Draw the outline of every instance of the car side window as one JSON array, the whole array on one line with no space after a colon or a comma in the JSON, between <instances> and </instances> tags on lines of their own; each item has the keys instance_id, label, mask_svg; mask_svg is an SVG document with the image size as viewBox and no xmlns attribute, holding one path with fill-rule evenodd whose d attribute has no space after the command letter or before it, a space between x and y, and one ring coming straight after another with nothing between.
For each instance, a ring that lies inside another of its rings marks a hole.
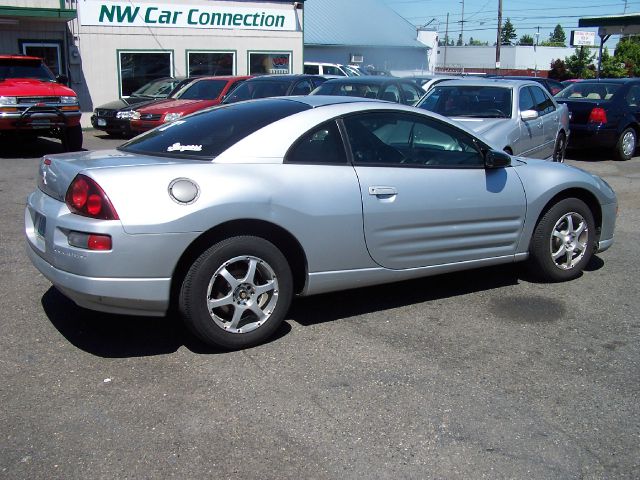
<instances>
[{"instance_id":1,"label":"car side window","mask_svg":"<svg viewBox=\"0 0 640 480\"><path fill-rule=\"evenodd\" d=\"M317 65L304 65L303 72L306 74L315 74L315 75L319 74L319 66Z\"/></svg>"},{"instance_id":2,"label":"car side window","mask_svg":"<svg viewBox=\"0 0 640 480\"><path fill-rule=\"evenodd\" d=\"M398 86L394 84L389 84L384 90L380 99L398 103L400 102L400 92Z\"/></svg>"},{"instance_id":3,"label":"car side window","mask_svg":"<svg viewBox=\"0 0 640 480\"><path fill-rule=\"evenodd\" d=\"M415 115L390 112L359 114L346 117L344 121L355 165L462 167L477 167L484 166L484 158L471 137L463 132L431 119Z\"/></svg>"},{"instance_id":4,"label":"car side window","mask_svg":"<svg viewBox=\"0 0 640 480\"><path fill-rule=\"evenodd\" d=\"M291 95L308 95L313 89L312 83L308 80L303 80L295 85L291 93Z\"/></svg>"},{"instance_id":5,"label":"car side window","mask_svg":"<svg viewBox=\"0 0 640 480\"><path fill-rule=\"evenodd\" d=\"M285 158L285 163L312 164L327 164L331 165L340 164L347 164L346 154L343 141L336 123L334 120L324 123L303 135L290 149Z\"/></svg>"},{"instance_id":6,"label":"car side window","mask_svg":"<svg viewBox=\"0 0 640 480\"><path fill-rule=\"evenodd\" d=\"M636 107L640 105L640 85L632 85L629 90L625 96L625 103L629 106Z\"/></svg>"},{"instance_id":7,"label":"car side window","mask_svg":"<svg viewBox=\"0 0 640 480\"><path fill-rule=\"evenodd\" d=\"M542 116L552 112L556 109L554 104L549 95L543 88L536 86L531 86L530 89L533 97L536 104L536 108L540 116Z\"/></svg>"},{"instance_id":8,"label":"car side window","mask_svg":"<svg viewBox=\"0 0 640 480\"><path fill-rule=\"evenodd\" d=\"M406 83L401 83L400 85L402 89L404 95L404 99L403 103L407 105L414 105L418 101L421 96L420 88L412 84Z\"/></svg>"},{"instance_id":9,"label":"car side window","mask_svg":"<svg viewBox=\"0 0 640 480\"><path fill-rule=\"evenodd\" d=\"M528 87L520 87L519 104L519 108L520 112L531 110L537 110L536 105Z\"/></svg>"}]
</instances>

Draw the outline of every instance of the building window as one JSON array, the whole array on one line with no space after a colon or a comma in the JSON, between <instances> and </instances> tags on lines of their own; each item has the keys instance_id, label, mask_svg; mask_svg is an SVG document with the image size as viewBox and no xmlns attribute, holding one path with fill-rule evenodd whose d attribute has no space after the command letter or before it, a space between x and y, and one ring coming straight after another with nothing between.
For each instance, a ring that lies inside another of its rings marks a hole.
<instances>
[{"instance_id":1,"label":"building window","mask_svg":"<svg viewBox=\"0 0 640 480\"><path fill-rule=\"evenodd\" d=\"M205 52L187 51L187 57L188 69L187 67L188 76L209 75L235 75L235 52Z\"/></svg>"},{"instance_id":2,"label":"building window","mask_svg":"<svg viewBox=\"0 0 640 480\"><path fill-rule=\"evenodd\" d=\"M171 77L173 74L173 69L172 52L161 52L119 51L118 56L120 84L120 96L127 96L147 83L165 77Z\"/></svg>"},{"instance_id":3,"label":"building window","mask_svg":"<svg viewBox=\"0 0 640 480\"><path fill-rule=\"evenodd\" d=\"M261 52L249 52L249 75L264 74L287 74L291 73L291 53Z\"/></svg>"},{"instance_id":4,"label":"building window","mask_svg":"<svg viewBox=\"0 0 640 480\"><path fill-rule=\"evenodd\" d=\"M26 40L19 40L19 42L22 54L30 56L34 56L42 58L47 67L53 72L55 76L64 75L64 71L62 53L62 42L55 40L48 41Z\"/></svg>"}]
</instances>

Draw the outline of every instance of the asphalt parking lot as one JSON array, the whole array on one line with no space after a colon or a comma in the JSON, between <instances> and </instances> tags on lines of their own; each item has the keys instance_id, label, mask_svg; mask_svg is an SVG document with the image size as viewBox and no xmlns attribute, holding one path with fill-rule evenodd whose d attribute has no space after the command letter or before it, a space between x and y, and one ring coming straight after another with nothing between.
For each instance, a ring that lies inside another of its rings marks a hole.
<instances>
[{"instance_id":1,"label":"asphalt parking lot","mask_svg":"<svg viewBox=\"0 0 640 480\"><path fill-rule=\"evenodd\" d=\"M616 189L620 204L614 247L596 257L579 279L561 284L536 283L518 266L505 266L295 300L284 325L272 342L249 350L227 353L214 350L193 339L176 318L157 319L110 315L82 310L60 294L32 267L25 254L22 229L25 197L35 187L38 160L42 154L61 151L58 142L43 139L27 144L0 138L0 262L2 266L0 360L0 479L216 478L273 479L413 478L417 479L550 478L610 479L640 478L640 198L640 157L616 163L604 152L570 152L567 162L603 176ZM85 132L85 149L113 148L122 142L91 130Z\"/></svg>"}]
</instances>

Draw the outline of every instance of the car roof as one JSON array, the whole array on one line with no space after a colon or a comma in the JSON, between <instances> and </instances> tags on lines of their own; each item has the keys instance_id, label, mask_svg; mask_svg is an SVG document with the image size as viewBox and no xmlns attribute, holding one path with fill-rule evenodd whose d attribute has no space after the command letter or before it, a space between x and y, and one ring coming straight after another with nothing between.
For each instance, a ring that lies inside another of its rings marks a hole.
<instances>
[{"instance_id":1,"label":"car roof","mask_svg":"<svg viewBox=\"0 0 640 480\"><path fill-rule=\"evenodd\" d=\"M443 81L437 84L437 87L446 86L455 86L457 85L469 87L480 86L486 86L506 88L512 88L516 85L534 85L538 86L538 82L527 80L508 80L497 78L488 78L484 79L456 79Z\"/></svg>"},{"instance_id":2,"label":"car roof","mask_svg":"<svg viewBox=\"0 0 640 480\"><path fill-rule=\"evenodd\" d=\"M250 76L197 76L195 77L189 77L191 78L195 81L207 80L223 80L227 81L231 80L246 79L253 78Z\"/></svg>"},{"instance_id":3,"label":"car roof","mask_svg":"<svg viewBox=\"0 0 640 480\"><path fill-rule=\"evenodd\" d=\"M259 75L248 79L247 81L253 82L260 81L269 81L278 80L291 81L299 79L310 78L325 78L319 75L305 74L270 74L266 75Z\"/></svg>"},{"instance_id":4,"label":"car roof","mask_svg":"<svg viewBox=\"0 0 640 480\"><path fill-rule=\"evenodd\" d=\"M640 78L603 78L599 79L582 79L578 82L573 82L581 84L586 83L611 83L620 84L635 83L640 82Z\"/></svg>"},{"instance_id":5,"label":"car roof","mask_svg":"<svg viewBox=\"0 0 640 480\"><path fill-rule=\"evenodd\" d=\"M32 56L20 55L0 55L0 60L24 60L33 61L35 60L42 61L41 57Z\"/></svg>"},{"instance_id":6,"label":"car roof","mask_svg":"<svg viewBox=\"0 0 640 480\"><path fill-rule=\"evenodd\" d=\"M325 83L338 83L361 84L380 84L403 80L409 82L414 83L411 79L407 78L402 78L387 76L364 75L356 77L344 77L332 78Z\"/></svg>"}]
</instances>

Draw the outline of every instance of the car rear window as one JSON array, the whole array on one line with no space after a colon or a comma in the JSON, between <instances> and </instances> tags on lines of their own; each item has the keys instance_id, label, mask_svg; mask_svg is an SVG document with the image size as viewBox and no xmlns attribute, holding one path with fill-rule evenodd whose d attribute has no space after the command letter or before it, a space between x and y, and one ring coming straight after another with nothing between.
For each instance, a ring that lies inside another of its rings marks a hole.
<instances>
[{"instance_id":1,"label":"car rear window","mask_svg":"<svg viewBox=\"0 0 640 480\"><path fill-rule=\"evenodd\" d=\"M370 98L377 98L380 87L380 84L367 84L358 82L350 83L328 81L323 84L312 93L315 95L324 95L347 96Z\"/></svg>"},{"instance_id":2,"label":"car rear window","mask_svg":"<svg viewBox=\"0 0 640 480\"><path fill-rule=\"evenodd\" d=\"M579 81L581 82L576 82L563 90L554 97L558 99L579 100L610 100L621 87L623 85L614 83Z\"/></svg>"},{"instance_id":3,"label":"car rear window","mask_svg":"<svg viewBox=\"0 0 640 480\"><path fill-rule=\"evenodd\" d=\"M447 116L473 117L480 118L511 118L512 106L512 92L510 88L489 86L451 86L437 85L431 89L417 107Z\"/></svg>"},{"instance_id":4,"label":"car rear window","mask_svg":"<svg viewBox=\"0 0 640 480\"><path fill-rule=\"evenodd\" d=\"M184 100L212 100L217 99L223 90L227 83L227 80L198 80L184 87L174 95L174 98L178 98Z\"/></svg>"},{"instance_id":5,"label":"car rear window","mask_svg":"<svg viewBox=\"0 0 640 480\"><path fill-rule=\"evenodd\" d=\"M126 152L161 156L198 158L209 161L245 137L265 126L286 117L311 108L307 105L299 102L284 100L267 99L262 101L237 103L203 111L152 130L122 145L119 149Z\"/></svg>"},{"instance_id":6,"label":"car rear window","mask_svg":"<svg viewBox=\"0 0 640 480\"><path fill-rule=\"evenodd\" d=\"M0 59L0 79L17 78L28 78L46 81L55 81L55 78L51 72L44 66L40 60L22 59Z\"/></svg>"},{"instance_id":7,"label":"car rear window","mask_svg":"<svg viewBox=\"0 0 640 480\"><path fill-rule=\"evenodd\" d=\"M270 97L285 96L292 82L287 80L270 80L247 81L236 88L226 98L223 103L233 103L246 100Z\"/></svg>"}]
</instances>

